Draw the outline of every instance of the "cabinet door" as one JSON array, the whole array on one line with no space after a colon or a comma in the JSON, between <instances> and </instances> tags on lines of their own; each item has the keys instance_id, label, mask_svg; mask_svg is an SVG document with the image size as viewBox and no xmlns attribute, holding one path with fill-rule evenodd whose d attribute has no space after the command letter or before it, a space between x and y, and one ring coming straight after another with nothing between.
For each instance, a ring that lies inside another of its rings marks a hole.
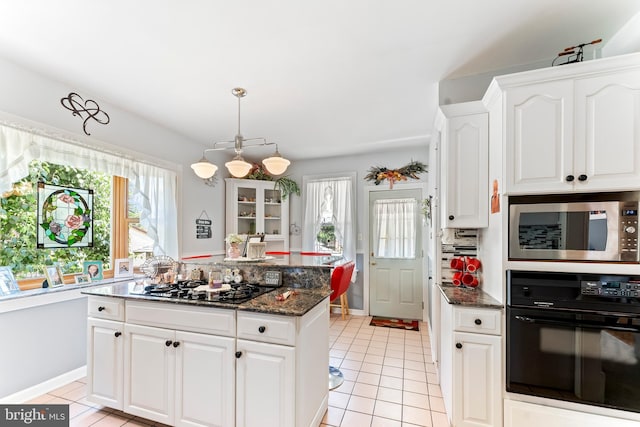
<instances>
[{"instance_id":1,"label":"cabinet door","mask_svg":"<svg viewBox=\"0 0 640 427\"><path fill-rule=\"evenodd\" d=\"M442 199L443 209L443 228L479 228L488 226L488 113L475 114L449 118L447 128L446 139L443 143L443 178L442 187L445 195Z\"/></svg>"},{"instance_id":2,"label":"cabinet door","mask_svg":"<svg viewBox=\"0 0 640 427\"><path fill-rule=\"evenodd\" d=\"M264 232L261 214L262 204L258 200L259 194L256 183L249 180L240 180L232 179L227 181L227 234L231 233L242 234L252 234Z\"/></svg>"},{"instance_id":3,"label":"cabinet door","mask_svg":"<svg viewBox=\"0 0 640 427\"><path fill-rule=\"evenodd\" d=\"M445 297L441 295L440 328L440 347L439 366L440 384L446 411L449 421L452 420L454 396L453 395L453 311L453 307L448 302Z\"/></svg>"},{"instance_id":4,"label":"cabinet door","mask_svg":"<svg viewBox=\"0 0 640 427\"><path fill-rule=\"evenodd\" d=\"M89 318L88 322L87 353L87 397L90 401L121 410L123 409L123 359L124 339L122 335L124 324L120 322Z\"/></svg>"},{"instance_id":5,"label":"cabinet door","mask_svg":"<svg viewBox=\"0 0 640 427\"><path fill-rule=\"evenodd\" d=\"M179 343L176 348L175 425L180 426L232 426L235 422L235 338L221 337L177 331L174 343Z\"/></svg>"},{"instance_id":6,"label":"cabinet door","mask_svg":"<svg viewBox=\"0 0 640 427\"><path fill-rule=\"evenodd\" d=\"M237 351L241 353L237 361L236 426L241 427L293 427L295 423L295 414L296 402L294 370L295 366L295 349L290 347L238 339L237 344Z\"/></svg>"},{"instance_id":7,"label":"cabinet door","mask_svg":"<svg viewBox=\"0 0 640 427\"><path fill-rule=\"evenodd\" d=\"M175 332L171 330L129 324L125 324L124 377L124 411L128 413L167 424L172 424L174 419L174 392L175 358L176 348L173 347Z\"/></svg>"},{"instance_id":8,"label":"cabinet door","mask_svg":"<svg viewBox=\"0 0 640 427\"><path fill-rule=\"evenodd\" d=\"M454 383L453 382L455 407L452 425L458 426L479 427L500 427L502 423L502 396L500 354L501 350L501 337L481 334L455 332L454 336L453 361Z\"/></svg>"},{"instance_id":9,"label":"cabinet door","mask_svg":"<svg viewBox=\"0 0 640 427\"><path fill-rule=\"evenodd\" d=\"M575 87L576 177L584 174L584 181L576 181L576 189L585 191L621 189L639 189L640 174L640 73L635 70L590 78L576 80Z\"/></svg>"},{"instance_id":10,"label":"cabinet door","mask_svg":"<svg viewBox=\"0 0 640 427\"><path fill-rule=\"evenodd\" d=\"M574 181L577 177L573 169L573 83L569 81L556 81L508 89L505 96L506 120L506 181L505 191L510 194L519 193L540 193L573 191L572 177L567 181L567 176L573 176Z\"/></svg>"}]
</instances>

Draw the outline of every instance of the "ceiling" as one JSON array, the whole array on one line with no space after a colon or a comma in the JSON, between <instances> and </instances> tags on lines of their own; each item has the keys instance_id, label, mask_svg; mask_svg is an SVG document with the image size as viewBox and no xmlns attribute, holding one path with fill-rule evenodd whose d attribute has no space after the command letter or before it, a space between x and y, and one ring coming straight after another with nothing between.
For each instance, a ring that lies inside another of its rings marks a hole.
<instances>
[{"instance_id":1,"label":"ceiling","mask_svg":"<svg viewBox=\"0 0 640 427\"><path fill-rule=\"evenodd\" d=\"M231 93L232 87L244 87L248 93L242 100L242 133L245 138L262 137L279 144L281 154L291 159L315 158L427 144L438 102L438 81L552 59L565 47L603 38L603 45L640 10L639 0L328 0L312 2L296 0L120 0L98 1L74 0L19 0L0 3L0 56L66 84L83 97L109 103L173 130L208 148L216 141L233 139L237 129L237 100Z\"/></svg>"}]
</instances>

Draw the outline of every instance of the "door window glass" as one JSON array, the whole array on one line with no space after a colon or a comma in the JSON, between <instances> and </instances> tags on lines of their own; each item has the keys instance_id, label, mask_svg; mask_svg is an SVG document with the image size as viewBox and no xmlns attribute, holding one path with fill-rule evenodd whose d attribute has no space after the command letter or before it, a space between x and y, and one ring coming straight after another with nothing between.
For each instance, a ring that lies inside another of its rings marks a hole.
<instances>
[{"instance_id":1,"label":"door window glass","mask_svg":"<svg viewBox=\"0 0 640 427\"><path fill-rule=\"evenodd\" d=\"M380 258L397 258L412 259L416 257L417 209L417 199L408 198L406 199L383 199L374 201L373 208L373 231L374 235L373 244L373 252L375 257Z\"/></svg>"}]
</instances>

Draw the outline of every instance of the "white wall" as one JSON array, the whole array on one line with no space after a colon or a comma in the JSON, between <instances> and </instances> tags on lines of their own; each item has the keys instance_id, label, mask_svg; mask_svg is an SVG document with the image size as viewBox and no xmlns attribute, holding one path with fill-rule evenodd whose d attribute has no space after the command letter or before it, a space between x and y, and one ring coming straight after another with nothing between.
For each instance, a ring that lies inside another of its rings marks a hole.
<instances>
[{"instance_id":1,"label":"white wall","mask_svg":"<svg viewBox=\"0 0 640 427\"><path fill-rule=\"evenodd\" d=\"M0 357L0 398L7 396L37 385L42 382L82 367L86 364L87 296L81 298L24 309L0 313L0 335L3 341Z\"/></svg>"}]
</instances>

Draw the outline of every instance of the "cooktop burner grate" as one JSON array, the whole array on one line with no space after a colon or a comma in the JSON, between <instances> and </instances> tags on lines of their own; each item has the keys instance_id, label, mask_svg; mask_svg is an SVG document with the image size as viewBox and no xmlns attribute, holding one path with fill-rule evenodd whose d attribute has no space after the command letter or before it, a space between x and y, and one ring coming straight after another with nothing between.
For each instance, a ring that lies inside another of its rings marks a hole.
<instances>
[{"instance_id":1,"label":"cooktop burner grate","mask_svg":"<svg viewBox=\"0 0 640 427\"><path fill-rule=\"evenodd\" d=\"M151 296L176 299L193 300L203 300L215 302L222 302L234 304L240 304L274 289L273 287L269 287L246 283L230 284L231 289L214 292L203 290L195 290L198 286L207 285L202 281L185 281L174 284L151 285L146 287L144 293Z\"/></svg>"}]
</instances>

